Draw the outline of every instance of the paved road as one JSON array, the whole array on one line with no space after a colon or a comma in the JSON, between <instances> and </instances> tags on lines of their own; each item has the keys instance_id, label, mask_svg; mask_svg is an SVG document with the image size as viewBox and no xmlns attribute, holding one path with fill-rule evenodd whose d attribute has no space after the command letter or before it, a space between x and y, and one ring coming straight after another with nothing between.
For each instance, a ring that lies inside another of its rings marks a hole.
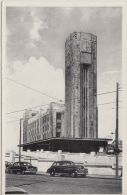
<instances>
[{"instance_id":1,"label":"paved road","mask_svg":"<svg viewBox=\"0 0 127 195\"><path fill-rule=\"evenodd\" d=\"M61 177L55 176L57 177L52 177L45 175L20 175L10 174L6 174L6 186L15 186L20 187L26 190L28 193L33 194L121 194L122 188L122 182L121 180L109 179L89 178L81 178Z\"/></svg>"}]
</instances>

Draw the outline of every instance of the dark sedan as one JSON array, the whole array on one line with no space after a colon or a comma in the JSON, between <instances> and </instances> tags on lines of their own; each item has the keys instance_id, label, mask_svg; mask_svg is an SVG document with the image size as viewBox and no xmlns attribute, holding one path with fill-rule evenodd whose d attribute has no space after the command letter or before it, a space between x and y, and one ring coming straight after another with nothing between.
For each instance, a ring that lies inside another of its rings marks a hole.
<instances>
[{"instance_id":1,"label":"dark sedan","mask_svg":"<svg viewBox=\"0 0 127 195\"><path fill-rule=\"evenodd\" d=\"M9 171L8 170L8 167L12 165L13 164L7 161L5 161L5 172Z\"/></svg>"},{"instance_id":2,"label":"dark sedan","mask_svg":"<svg viewBox=\"0 0 127 195\"><path fill-rule=\"evenodd\" d=\"M12 163L7 161L5 161L5 166L6 168L10 166Z\"/></svg>"},{"instance_id":3,"label":"dark sedan","mask_svg":"<svg viewBox=\"0 0 127 195\"><path fill-rule=\"evenodd\" d=\"M53 163L51 167L47 170L47 174L48 172L51 176L55 176L57 174L69 174L69 176L75 177L79 175L85 177L88 173L88 169L86 168L82 165L78 165L71 161L57 161Z\"/></svg>"},{"instance_id":4,"label":"dark sedan","mask_svg":"<svg viewBox=\"0 0 127 195\"><path fill-rule=\"evenodd\" d=\"M17 173L24 174L29 173L36 174L37 171L37 167L32 166L31 163L27 162L16 162L14 163L7 168L7 172L10 173Z\"/></svg>"}]
</instances>

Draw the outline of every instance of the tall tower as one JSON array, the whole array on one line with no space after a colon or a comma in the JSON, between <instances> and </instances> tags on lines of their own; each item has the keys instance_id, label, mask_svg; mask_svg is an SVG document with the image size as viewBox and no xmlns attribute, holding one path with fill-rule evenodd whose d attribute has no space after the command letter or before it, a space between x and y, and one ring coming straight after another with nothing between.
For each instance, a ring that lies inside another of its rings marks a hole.
<instances>
[{"instance_id":1,"label":"tall tower","mask_svg":"<svg viewBox=\"0 0 127 195\"><path fill-rule=\"evenodd\" d=\"M65 133L64 137L81 138L98 138L98 130L97 123L98 119L97 108L97 38L95 35L83 32L73 32L66 41L65 46Z\"/></svg>"}]
</instances>

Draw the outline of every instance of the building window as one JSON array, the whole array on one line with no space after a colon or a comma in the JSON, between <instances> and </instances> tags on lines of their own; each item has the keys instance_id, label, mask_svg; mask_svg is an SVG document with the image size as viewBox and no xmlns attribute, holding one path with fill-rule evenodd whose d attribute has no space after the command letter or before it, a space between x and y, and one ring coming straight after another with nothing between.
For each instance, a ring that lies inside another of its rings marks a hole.
<instances>
[{"instance_id":1,"label":"building window","mask_svg":"<svg viewBox=\"0 0 127 195\"><path fill-rule=\"evenodd\" d=\"M60 137L61 133L62 132L56 132L56 137Z\"/></svg>"},{"instance_id":2,"label":"building window","mask_svg":"<svg viewBox=\"0 0 127 195\"><path fill-rule=\"evenodd\" d=\"M44 116L44 124L46 121L46 116Z\"/></svg>"},{"instance_id":3,"label":"building window","mask_svg":"<svg viewBox=\"0 0 127 195\"><path fill-rule=\"evenodd\" d=\"M56 114L56 119L61 119L61 114L62 113L58 112Z\"/></svg>"},{"instance_id":4,"label":"building window","mask_svg":"<svg viewBox=\"0 0 127 195\"><path fill-rule=\"evenodd\" d=\"M61 123L57 123L56 125L56 129L61 129Z\"/></svg>"}]
</instances>

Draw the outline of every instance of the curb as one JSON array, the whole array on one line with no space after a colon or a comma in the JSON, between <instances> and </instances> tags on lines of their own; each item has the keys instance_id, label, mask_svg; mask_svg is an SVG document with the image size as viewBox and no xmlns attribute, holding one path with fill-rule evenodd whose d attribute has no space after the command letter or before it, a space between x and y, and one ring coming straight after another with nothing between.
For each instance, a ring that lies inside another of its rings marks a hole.
<instances>
[{"instance_id":1,"label":"curb","mask_svg":"<svg viewBox=\"0 0 127 195\"><path fill-rule=\"evenodd\" d=\"M118 180L122 180L122 177L109 176L101 175L87 175L88 178L92 178L103 179L111 179Z\"/></svg>"},{"instance_id":2,"label":"curb","mask_svg":"<svg viewBox=\"0 0 127 195\"><path fill-rule=\"evenodd\" d=\"M87 175L86 178L91 178L104 179L111 179L118 180L122 180L122 177L118 177L105 175L94 175L90 174L92 175ZM49 174L44 172L38 172L37 175L42 175L49 176Z\"/></svg>"},{"instance_id":3,"label":"curb","mask_svg":"<svg viewBox=\"0 0 127 195\"><path fill-rule=\"evenodd\" d=\"M42 172L37 172L37 175L50 175L48 173Z\"/></svg>"}]
</instances>

